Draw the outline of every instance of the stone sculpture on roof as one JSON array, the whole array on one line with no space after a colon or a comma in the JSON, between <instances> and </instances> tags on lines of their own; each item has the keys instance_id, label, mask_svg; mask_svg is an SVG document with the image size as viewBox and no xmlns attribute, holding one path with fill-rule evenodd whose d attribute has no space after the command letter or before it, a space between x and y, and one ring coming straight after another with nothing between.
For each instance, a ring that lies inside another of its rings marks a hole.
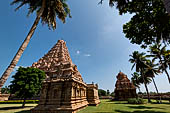
<instances>
[{"instance_id":1,"label":"stone sculpture on roof","mask_svg":"<svg viewBox=\"0 0 170 113\"><path fill-rule=\"evenodd\" d=\"M79 110L87 106L88 105L98 105L100 102L98 95L98 86L95 84L88 84L84 83L82 77L75 64L73 64L67 48L66 46L66 42L62 40L59 40L55 46L43 57L36 62L32 64L32 67L41 69L41 70L45 71L46 75L46 79L43 83L41 92L40 101L38 105L30 112L35 113L75 113Z\"/></svg>"},{"instance_id":2,"label":"stone sculpture on roof","mask_svg":"<svg viewBox=\"0 0 170 113\"><path fill-rule=\"evenodd\" d=\"M137 94L136 96L136 89L135 87L130 81L127 77L127 75L123 74L125 73L119 72L117 76L117 79L115 87L115 92L114 90L115 94L115 98L113 99L118 100L127 100L129 98L136 98Z\"/></svg>"}]
</instances>

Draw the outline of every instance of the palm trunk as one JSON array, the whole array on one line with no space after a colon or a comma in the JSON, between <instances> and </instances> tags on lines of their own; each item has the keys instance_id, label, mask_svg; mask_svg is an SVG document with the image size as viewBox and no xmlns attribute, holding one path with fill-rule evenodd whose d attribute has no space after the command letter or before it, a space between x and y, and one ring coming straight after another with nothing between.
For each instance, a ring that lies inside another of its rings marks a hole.
<instances>
[{"instance_id":1,"label":"palm trunk","mask_svg":"<svg viewBox=\"0 0 170 113\"><path fill-rule=\"evenodd\" d=\"M39 22L41 16L44 10L45 5L45 1L47 0L43 0L42 6L41 9L38 14L34 22L34 23L31 28L27 36L17 52L15 56L8 67L3 74L0 79L0 90L10 75L14 68L18 62L25 49L30 41L31 38L34 33L37 26Z\"/></svg>"},{"instance_id":2,"label":"palm trunk","mask_svg":"<svg viewBox=\"0 0 170 113\"><path fill-rule=\"evenodd\" d=\"M168 78L169 84L170 82L170 78L169 74L165 68L164 67L165 71L165 72Z\"/></svg>"},{"instance_id":3,"label":"palm trunk","mask_svg":"<svg viewBox=\"0 0 170 113\"><path fill-rule=\"evenodd\" d=\"M148 99L148 103L150 103L151 102L150 97L150 96L146 82L143 74L143 70L142 69L142 74L141 74L143 79L145 88L147 93Z\"/></svg>"},{"instance_id":4,"label":"palm trunk","mask_svg":"<svg viewBox=\"0 0 170 113\"><path fill-rule=\"evenodd\" d=\"M159 59L161 64L162 65L165 72L168 78L169 84L170 82L170 78L169 74L166 69L164 65L160 56L159 55ZM165 60L165 59L164 58L164 60Z\"/></svg>"},{"instance_id":5,"label":"palm trunk","mask_svg":"<svg viewBox=\"0 0 170 113\"><path fill-rule=\"evenodd\" d=\"M155 81L153 77L151 77L154 84L156 90L159 97L160 102L161 104L161 95L160 95Z\"/></svg>"}]
</instances>

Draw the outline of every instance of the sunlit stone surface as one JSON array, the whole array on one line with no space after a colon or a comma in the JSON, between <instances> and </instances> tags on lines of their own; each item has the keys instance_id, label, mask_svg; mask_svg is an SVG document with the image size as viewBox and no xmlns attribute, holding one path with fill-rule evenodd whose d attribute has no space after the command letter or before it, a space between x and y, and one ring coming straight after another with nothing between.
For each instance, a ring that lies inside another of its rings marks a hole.
<instances>
[{"instance_id":1,"label":"sunlit stone surface","mask_svg":"<svg viewBox=\"0 0 170 113\"><path fill-rule=\"evenodd\" d=\"M95 84L88 84L84 83L82 77L75 64L73 64L68 51L65 41L61 40L59 40L55 46L43 57L36 62L32 64L32 67L41 69L42 70L46 72L46 79L43 83L41 92L40 101L38 105L30 112L35 113L75 113L79 110L87 106L88 105L97 105L100 103L98 95L98 86Z\"/></svg>"}]
</instances>

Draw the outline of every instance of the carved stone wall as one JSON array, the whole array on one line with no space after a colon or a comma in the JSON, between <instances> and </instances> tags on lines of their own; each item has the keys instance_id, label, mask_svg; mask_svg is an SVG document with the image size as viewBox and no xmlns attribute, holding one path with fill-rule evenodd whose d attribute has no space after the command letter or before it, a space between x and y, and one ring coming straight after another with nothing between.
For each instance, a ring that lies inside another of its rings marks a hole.
<instances>
[{"instance_id":1,"label":"carved stone wall","mask_svg":"<svg viewBox=\"0 0 170 113\"><path fill-rule=\"evenodd\" d=\"M96 84L87 84L87 99L89 103L89 105L93 105L97 106L100 102L98 94L98 85Z\"/></svg>"},{"instance_id":2,"label":"carved stone wall","mask_svg":"<svg viewBox=\"0 0 170 113\"><path fill-rule=\"evenodd\" d=\"M10 95L11 94L0 94L0 101L3 101L8 100L8 99Z\"/></svg>"},{"instance_id":3,"label":"carved stone wall","mask_svg":"<svg viewBox=\"0 0 170 113\"><path fill-rule=\"evenodd\" d=\"M73 79L67 80L58 80L49 82L47 81L43 83L43 85L41 93L39 105L35 107L32 111L32 113L48 113L49 110L50 112L51 113L74 113L80 109L86 107L88 104L86 96L86 91L87 85L77 81Z\"/></svg>"}]
</instances>

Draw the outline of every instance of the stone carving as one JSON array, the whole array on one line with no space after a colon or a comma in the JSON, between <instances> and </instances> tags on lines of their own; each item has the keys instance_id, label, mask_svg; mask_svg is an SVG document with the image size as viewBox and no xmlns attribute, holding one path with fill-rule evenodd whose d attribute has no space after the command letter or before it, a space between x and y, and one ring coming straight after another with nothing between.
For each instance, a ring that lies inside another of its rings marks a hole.
<instances>
[{"instance_id":1,"label":"stone carving","mask_svg":"<svg viewBox=\"0 0 170 113\"><path fill-rule=\"evenodd\" d=\"M87 84L87 99L89 103L89 105L98 105L100 102L98 94L98 85L96 84L91 83L93 84Z\"/></svg>"},{"instance_id":2,"label":"stone carving","mask_svg":"<svg viewBox=\"0 0 170 113\"><path fill-rule=\"evenodd\" d=\"M115 94L115 100L127 100L129 98L136 98L137 94L136 96L136 89L135 87L130 81L127 77L127 75L123 74L125 73L119 72L117 76L117 79L115 87L115 92L114 90Z\"/></svg>"},{"instance_id":3,"label":"stone carving","mask_svg":"<svg viewBox=\"0 0 170 113\"><path fill-rule=\"evenodd\" d=\"M83 82L82 76L78 70L76 65L72 63L66 44L63 40L59 40L55 46L43 57L36 62L32 64L32 67L41 69L42 70L46 72L46 79L43 83L41 92L40 101L38 105L33 109L30 111L33 113L75 113L79 110L85 107L89 104L97 105L100 102L98 96L98 87L95 85L89 85ZM91 95L89 96L86 95Z\"/></svg>"}]
</instances>

